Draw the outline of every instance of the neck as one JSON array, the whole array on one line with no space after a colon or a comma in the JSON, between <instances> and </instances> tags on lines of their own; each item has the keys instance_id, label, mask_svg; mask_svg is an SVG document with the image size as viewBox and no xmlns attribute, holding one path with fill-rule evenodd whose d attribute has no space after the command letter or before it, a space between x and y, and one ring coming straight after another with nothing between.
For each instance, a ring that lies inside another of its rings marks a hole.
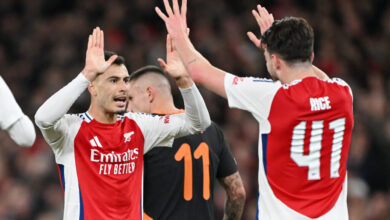
<instances>
[{"instance_id":1,"label":"neck","mask_svg":"<svg viewBox=\"0 0 390 220\"><path fill-rule=\"evenodd\" d=\"M180 110L174 106L172 99L171 101L153 102L151 109L152 114L153 113L157 113L172 114L176 113Z\"/></svg>"},{"instance_id":2,"label":"neck","mask_svg":"<svg viewBox=\"0 0 390 220\"><path fill-rule=\"evenodd\" d=\"M91 105L88 111L89 114L97 121L101 123L107 124L111 124L116 122L117 120L117 114L113 113L110 113L102 111L96 107L92 105Z\"/></svg>"},{"instance_id":3,"label":"neck","mask_svg":"<svg viewBox=\"0 0 390 220\"><path fill-rule=\"evenodd\" d=\"M287 73L282 75L284 76L280 78L281 82L284 83L288 84L296 80L300 80L305 78L308 77L317 77L313 68L313 65L310 63L304 63L300 64L293 64L289 67L285 67L287 68L287 70L283 72Z\"/></svg>"}]
</instances>

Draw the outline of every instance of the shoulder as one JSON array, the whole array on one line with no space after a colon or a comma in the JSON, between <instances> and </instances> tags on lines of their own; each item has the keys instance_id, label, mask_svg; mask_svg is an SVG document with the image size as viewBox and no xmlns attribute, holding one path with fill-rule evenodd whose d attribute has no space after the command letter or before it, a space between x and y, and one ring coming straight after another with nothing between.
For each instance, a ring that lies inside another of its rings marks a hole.
<instances>
[{"instance_id":1,"label":"shoulder","mask_svg":"<svg viewBox=\"0 0 390 220\"><path fill-rule=\"evenodd\" d=\"M351 88L348 84L348 83L343 80L340 78L332 78L326 81L329 83L335 84L337 85L347 89L352 97L353 97L352 89Z\"/></svg>"},{"instance_id":2,"label":"shoulder","mask_svg":"<svg viewBox=\"0 0 390 220\"><path fill-rule=\"evenodd\" d=\"M123 118L127 118L135 120L150 119L154 119L164 117L166 116L162 116L153 114L143 113L138 113L129 112L125 113L123 116L119 116Z\"/></svg>"},{"instance_id":3,"label":"shoulder","mask_svg":"<svg viewBox=\"0 0 390 220\"><path fill-rule=\"evenodd\" d=\"M265 84L277 86L279 86L282 84L278 81L273 81L272 79L255 77L250 76L248 77L241 77L228 73L225 77L225 83L228 85L232 86L236 86L244 84Z\"/></svg>"},{"instance_id":4,"label":"shoulder","mask_svg":"<svg viewBox=\"0 0 390 220\"><path fill-rule=\"evenodd\" d=\"M135 113L130 112L126 113L121 117L126 118L127 118L134 121L134 122L140 126L143 126L152 127L161 121L168 121L168 123L170 119L170 115L162 115L164 116L159 115L144 113Z\"/></svg>"},{"instance_id":5,"label":"shoulder","mask_svg":"<svg viewBox=\"0 0 390 220\"><path fill-rule=\"evenodd\" d=\"M84 121L88 123L91 121L92 121L92 119L89 115L88 113L76 113L72 114L65 114L63 118L66 120L73 121Z\"/></svg>"},{"instance_id":6,"label":"shoulder","mask_svg":"<svg viewBox=\"0 0 390 220\"><path fill-rule=\"evenodd\" d=\"M214 122L211 123L211 124L202 135L204 136L205 140L211 141L213 144L214 145L219 145L225 142L224 135L221 127L219 126Z\"/></svg>"},{"instance_id":7,"label":"shoulder","mask_svg":"<svg viewBox=\"0 0 390 220\"><path fill-rule=\"evenodd\" d=\"M339 78L332 78L325 81L329 83L334 83L341 86L346 86L350 87L349 86L343 79Z\"/></svg>"},{"instance_id":8,"label":"shoulder","mask_svg":"<svg viewBox=\"0 0 390 220\"><path fill-rule=\"evenodd\" d=\"M222 131L221 127L217 125L214 121L212 121L210 126L206 129L205 133L210 133L214 134L218 133L222 133Z\"/></svg>"}]
</instances>

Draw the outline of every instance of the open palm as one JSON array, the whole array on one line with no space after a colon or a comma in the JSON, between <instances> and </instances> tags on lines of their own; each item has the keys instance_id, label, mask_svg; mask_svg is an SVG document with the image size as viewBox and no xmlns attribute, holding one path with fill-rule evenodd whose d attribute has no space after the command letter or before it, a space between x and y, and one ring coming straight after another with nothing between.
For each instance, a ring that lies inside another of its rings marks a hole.
<instances>
[{"instance_id":1,"label":"open palm","mask_svg":"<svg viewBox=\"0 0 390 220\"><path fill-rule=\"evenodd\" d=\"M260 5L257 5L257 12L256 10L252 10L252 14L256 20L257 23L260 29L261 36L262 35L263 35L266 30L270 27L271 27L274 21L274 19L273 15L268 12L267 9L266 9ZM261 47L261 37L257 38L255 34L252 32L248 32L247 34L250 40L259 48Z\"/></svg>"},{"instance_id":2,"label":"open palm","mask_svg":"<svg viewBox=\"0 0 390 220\"><path fill-rule=\"evenodd\" d=\"M98 27L93 30L93 34L89 35L88 46L86 53L86 59L85 66L83 72L88 80L93 81L96 77L99 74L105 72L110 65L114 62L118 55L114 55L110 57L107 61L105 60L104 51L104 34L102 30Z\"/></svg>"},{"instance_id":3,"label":"open palm","mask_svg":"<svg viewBox=\"0 0 390 220\"><path fill-rule=\"evenodd\" d=\"M182 4L180 10L179 7L178 0L172 0L172 3L173 9L170 5L168 0L164 0L164 4L166 11L167 15L165 14L157 7L155 9L157 13L160 17L165 23L168 32L171 37L171 38L176 39L176 38L181 36L186 35L187 31L186 12L187 10L187 0L182 0Z\"/></svg>"},{"instance_id":4,"label":"open palm","mask_svg":"<svg viewBox=\"0 0 390 220\"><path fill-rule=\"evenodd\" d=\"M163 59L159 58L158 61L165 72L173 78L177 79L185 75L188 75L184 65L183 64L179 56L179 55L174 46L171 38L170 35L167 35L166 48L167 53L166 57L167 61L166 64Z\"/></svg>"}]
</instances>

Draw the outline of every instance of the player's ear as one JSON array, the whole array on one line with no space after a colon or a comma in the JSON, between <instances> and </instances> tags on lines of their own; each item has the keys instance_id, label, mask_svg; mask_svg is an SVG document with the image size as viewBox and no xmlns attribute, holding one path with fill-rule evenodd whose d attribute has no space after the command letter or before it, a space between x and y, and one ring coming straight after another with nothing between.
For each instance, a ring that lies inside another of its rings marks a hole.
<instances>
[{"instance_id":1,"label":"player's ear","mask_svg":"<svg viewBox=\"0 0 390 220\"><path fill-rule=\"evenodd\" d=\"M314 53L312 53L310 58L311 62L312 63L314 59Z\"/></svg>"},{"instance_id":2,"label":"player's ear","mask_svg":"<svg viewBox=\"0 0 390 220\"><path fill-rule=\"evenodd\" d=\"M152 103L154 100L156 93L156 91L152 88L154 87L149 87L151 86L147 87L146 91L148 96L149 103Z\"/></svg>"},{"instance_id":3,"label":"player's ear","mask_svg":"<svg viewBox=\"0 0 390 220\"><path fill-rule=\"evenodd\" d=\"M275 54L272 54L271 57L272 63L275 69L275 70L279 70L281 66L281 60L279 56Z\"/></svg>"},{"instance_id":4,"label":"player's ear","mask_svg":"<svg viewBox=\"0 0 390 220\"><path fill-rule=\"evenodd\" d=\"M96 96L97 94L96 88L93 81L88 87L88 90L91 95L92 96Z\"/></svg>"}]
</instances>

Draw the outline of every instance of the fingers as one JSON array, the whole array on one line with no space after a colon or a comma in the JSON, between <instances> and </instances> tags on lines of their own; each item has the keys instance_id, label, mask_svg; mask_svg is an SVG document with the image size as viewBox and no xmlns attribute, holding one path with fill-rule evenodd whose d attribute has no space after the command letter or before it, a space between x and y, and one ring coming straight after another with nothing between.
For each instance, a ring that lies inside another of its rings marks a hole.
<instances>
[{"instance_id":1,"label":"fingers","mask_svg":"<svg viewBox=\"0 0 390 220\"><path fill-rule=\"evenodd\" d=\"M260 16L262 23L264 29L265 27L264 31L270 27L274 21L273 15L269 13L267 9L259 4L258 3L257 8L258 12Z\"/></svg>"},{"instance_id":2,"label":"fingers","mask_svg":"<svg viewBox=\"0 0 390 220\"><path fill-rule=\"evenodd\" d=\"M187 6L187 0L182 0L181 11L181 15L184 20L186 20Z\"/></svg>"},{"instance_id":3,"label":"fingers","mask_svg":"<svg viewBox=\"0 0 390 220\"><path fill-rule=\"evenodd\" d=\"M261 40L257 38L253 32L247 32L247 35L250 40L256 45L256 47L260 48L261 42Z\"/></svg>"},{"instance_id":4,"label":"fingers","mask_svg":"<svg viewBox=\"0 0 390 220\"><path fill-rule=\"evenodd\" d=\"M96 47L100 48L101 44L100 46L101 40L101 36L100 38L101 32L101 31L99 27L95 28L97 29L96 34Z\"/></svg>"},{"instance_id":5,"label":"fingers","mask_svg":"<svg viewBox=\"0 0 390 220\"><path fill-rule=\"evenodd\" d=\"M169 17L173 15L173 13L168 0L164 0L164 5L167 13Z\"/></svg>"},{"instance_id":6,"label":"fingers","mask_svg":"<svg viewBox=\"0 0 390 220\"><path fill-rule=\"evenodd\" d=\"M256 10L252 10L252 13L256 20L260 28L262 35L271 25L272 27L273 20L274 22L273 16L272 14L268 14L270 13L263 7L260 6L262 5L257 5L257 12Z\"/></svg>"},{"instance_id":7,"label":"fingers","mask_svg":"<svg viewBox=\"0 0 390 220\"><path fill-rule=\"evenodd\" d=\"M101 31L101 35L100 44L102 49L104 49L104 33L105 32Z\"/></svg>"},{"instance_id":8,"label":"fingers","mask_svg":"<svg viewBox=\"0 0 390 220\"><path fill-rule=\"evenodd\" d=\"M92 31L94 32L90 35L89 36L88 44L88 48L95 47L104 48L104 35L102 29L101 31L99 27L97 27Z\"/></svg>"},{"instance_id":9,"label":"fingers","mask_svg":"<svg viewBox=\"0 0 390 220\"><path fill-rule=\"evenodd\" d=\"M261 18L259 14L256 10L252 10L252 13L255 18L256 21L259 26L261 26L262 20L261 22Z\"/></svg>"},{"instance_id":10,"label":"fingers","mask_svg":"<svg viewBox=\"0 0 390 220\"><path fill-rule=\"evenodd\" d=\"M156 12L163 21L166 22L168 18L167 17L158 7L155 7L155 10Z\"/></svg>"},{"instance_id":11,"label":"fingers","mask_svg":"<svg viewBox=\"0 0 390 220\"><path fill-rule=\"evenodd\" d=\"M178 0L173 0L173 8L174 14L179 15L180 15L179 5L178 4Z\"/></svg>"},{"instance_id":12,"label":"fingers","mask_svg":"<svg viewBox=\"0 0 390 220\"><path fill-rule=\"evenodd\" d=\"M92 47L92 35L89 35L88 42L88 49Z\"/></svg>"},{"instance_id":13,"label":"fingers","mask_svg":"<svg viewBox=\"0 0 390 220\"><path fill-rule=\"evenodd\" d=\"M165 72L166 72L166 68L167 64L165 62L162 58L158 58L157 60L164 71Z\"/></svg>"},{"instance_id":14,"label":"fingers","mask_svg":"<svg viewBox=\"0 0 390 220\"><path fill-rule=\"evenodd\" d=\"M261 7L261 5L257 5L257 8L261 17L267 27L271 26L274 20L273 17L273 15L269 13L265 7Z\"/></svg>"},{"instance_id":15,"label":"fingers","mask_svg":"<svg viewBox=\"0 0 390 220\"><path fill-rule=\"evenodd\" d=\"M95 47L96 45L97 38L96 37L97 33L97 29L96 28L93 30L92 37L92 47Z\"/></svg>"},{"instance_id":16,"label":"fingers","mask_svg":"<svg viewBox=\"0 0 390 220\"><path fill-rule=\"evenodd\" d=\"M109 66L117 59L118 55L112 55L106 62L108 63L108 67Z\"/></svg>"},{"instance_id":17,"label":"fingers","mask_svg":"<svg viewBox=\"0 0 390 220\"><path fill-rule=\"evenodd\" d=\"M166 49L167 53L172 52L172 41L170 36L168 33L166 41Z\"/></svg>"}]
</instances>

